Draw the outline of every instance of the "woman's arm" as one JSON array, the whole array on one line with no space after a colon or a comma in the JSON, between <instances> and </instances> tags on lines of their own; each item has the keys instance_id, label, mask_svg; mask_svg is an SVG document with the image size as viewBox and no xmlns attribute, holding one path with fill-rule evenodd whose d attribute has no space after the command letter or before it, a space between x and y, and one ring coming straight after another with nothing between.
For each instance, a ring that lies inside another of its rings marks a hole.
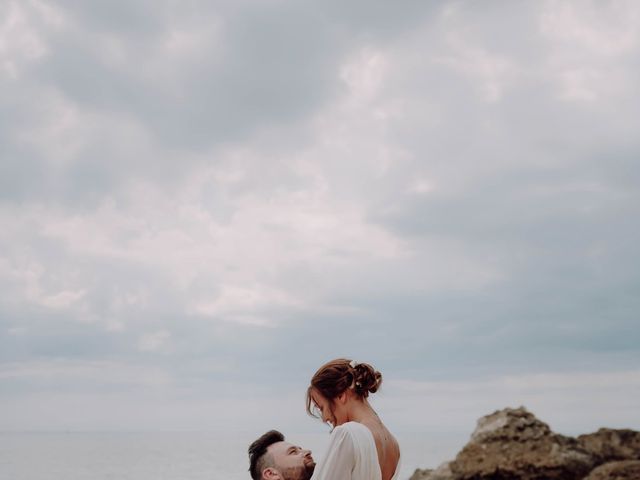
<instances>
[{"instance_id":1,"label":"woman's arm","mask_svg":"<svg viewBox=\"0 0 640 480\"><path fill-rule=\"evenodd\" d=\"M311 480L351 480L355 464L355 453L353 440L348 430L341 427L336 427L331 434L329 446L326 454L322 461L316 467Z\"/></svg>"}]
</instances>

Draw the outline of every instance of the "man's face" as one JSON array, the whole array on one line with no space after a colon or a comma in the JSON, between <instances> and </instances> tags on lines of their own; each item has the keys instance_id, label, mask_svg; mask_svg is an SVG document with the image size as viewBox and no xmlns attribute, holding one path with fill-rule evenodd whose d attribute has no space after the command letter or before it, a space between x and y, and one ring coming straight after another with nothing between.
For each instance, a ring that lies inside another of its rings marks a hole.
<instances>
[{"instance_id":1,"label":"man's face","mask_svg":"<svg viewBox=\"0 0 640 480\"><path fill-rule=\"evenodd\" d=\"M315 463L311 455L311 451L302 448L285 441L274 443L268 447L267 452L272 455L276 469L280 472L282 480L309 480L315 467Z\"/></svg>"}]
</instances>

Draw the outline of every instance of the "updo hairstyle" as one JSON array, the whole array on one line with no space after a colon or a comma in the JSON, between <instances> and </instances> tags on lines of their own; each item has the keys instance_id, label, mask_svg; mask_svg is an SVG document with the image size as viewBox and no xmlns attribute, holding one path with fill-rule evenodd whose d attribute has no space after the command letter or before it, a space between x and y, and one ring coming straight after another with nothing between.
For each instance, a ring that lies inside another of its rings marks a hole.
<instances>
[{"instance_id":1,"label":"updo hairstyle","mask_svg":"<svg viewBox=\"0 0 640 480\"><path fill-rule=\"evenodd\" d=\"M379 388L382 382L382 374L367 363L360 363L347 359L335 359L322 366L318 370L313 376L307 391L307 411L309 415L316 416L313 411L313 402L311 396L312 390L316 390L324 397L332 402L337 397L348 389L352 389L359 398L367 398L370 393L375 393Z\"/></svg>"}]
</instances>

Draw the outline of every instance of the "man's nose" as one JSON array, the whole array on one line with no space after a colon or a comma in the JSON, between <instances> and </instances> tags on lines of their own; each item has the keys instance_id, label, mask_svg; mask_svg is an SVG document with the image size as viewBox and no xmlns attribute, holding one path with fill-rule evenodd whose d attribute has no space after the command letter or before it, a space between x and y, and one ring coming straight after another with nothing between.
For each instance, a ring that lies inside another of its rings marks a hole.
<instances>
[{"instance_id":1,"label":"man's nose","mask_svg":"<svg viewBox=\"0 0 640 480\"><path fill-rule=\"evenodd\" d=\"M307 449L303 449L302 451L304 456L310 456L312 452L311 450Z\"/></svg>"}]
</instances>

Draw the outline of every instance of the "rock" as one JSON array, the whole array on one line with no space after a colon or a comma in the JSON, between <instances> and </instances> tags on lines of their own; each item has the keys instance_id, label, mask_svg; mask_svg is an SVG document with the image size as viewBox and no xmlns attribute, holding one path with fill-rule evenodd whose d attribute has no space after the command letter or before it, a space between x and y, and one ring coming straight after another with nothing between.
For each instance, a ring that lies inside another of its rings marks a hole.
<instances>
[{"instance_id":1,"label":"rock","mask_svg":"<svg viewBox=\"0 0 640 480\"><path fill-rule=\"evenodd\" d=\"M591 472L584 480L636 480L640 479L640 460L628 460L626 461L616 461L607 463L598 467Z\"/></svg>"},{"instance_id":2,"label":"rock","mask_svg":"<svg viewBox=\"0 0 640 480\"><path fill-rule=\"evenodd\" d=\"M428 480L430 475L433 471L432 469L421 469L417 468L414 472L409 479L410 480Z\"/></svg>"},{"instance_id":3,"label":"rock","mask_svg":"<svg viewBox=\"0 0 640 480\"><path fill-rule=\"evenodd\" d=\"M601 429L594 433L573 438L554 433L549 426L522 407L515 409L507 408L480 418L470 440L452 461L443 464L435 470L416 470L410 480L630 480L640 480L640 432L626 429Z\"/></svg>"},{"instance_id":4,"label":"rock","mask_svg":"<svg viewBox=\"0 0 640 480\"><path fill-rule=\"evenodd\" d=\"M579 444L587 451L597 458L598 463L603 463L618 460L640 460L640 432L626 429L611 429L601 428L597 432L589 434L581 435L577 438Z\"/></svg>"},{"instance_id":5,"label":"rock","mask_svg":"<svg viewBox=\"0 0 640 480\"><path fill-rule=\"evenodd\" d=\"M547 424L539 420L532 414L522 407L517 409L505 409L481 418L469 442L449 465L453 476L456 480L544 480L578 480L586 476L596 463L594 456L583 448L575 439L553 433Z\"/></svg>"},{"instance_id":6,"label":"rock","mask_svg":"<svg viewBox=\"0 0 640 480\"><path fill-rule=\"evenodd\" d=\"M506 408L480 418L477 422L477 426L471 437L471 442L480 442L487 441L491 442L500 441L523 441L540 439L553 433L547 424L539 420L532 414L527 411L523 406L517 409L512 409Z\"/></svg>"},{"instance_id":7,"label":"rock","mask_svg":"<svg viewBox=\"0 0 640 480\"><path fill-rule=\"evenodd\" d=\"M441 464L437 469L432 472L428 480L454 480L455 478L453 473L451 469L451 462L446 462Z\"/></svg>"},{"instance_id":8,"label":"rock","mask_svg":"<svg viewBox=\"0 0 640 480\"><path fill-rule=\"evenodd\" d=\"M442 464L435 470L429 469L416 469L416 470L409 480L456 480L451 470L450 466L451 462L446 462Z\"/></svg>"}]
</instances>

